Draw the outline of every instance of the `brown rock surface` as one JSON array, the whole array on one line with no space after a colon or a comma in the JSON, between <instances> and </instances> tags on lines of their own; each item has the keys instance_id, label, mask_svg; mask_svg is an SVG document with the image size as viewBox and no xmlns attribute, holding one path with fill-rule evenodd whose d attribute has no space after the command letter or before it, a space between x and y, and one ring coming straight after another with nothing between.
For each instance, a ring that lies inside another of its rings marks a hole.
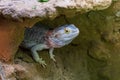
<instances>
[{"instance_id":1,"label":"brown rock surface","mask_svg":"<svg viewBox=\"0 0 120 80\"><path fill-rule=\"evenodd\" d=\"M12 19L6 19L2 17L0 17L0 60L7 61L9 61L13 59L14 55L18 48L18 47L22 40L23 39L25 27L29 27L37 21L39 20L37 19L29 19L31 20L26 19L22 22L16 21Z\"/></svg>"},{"instance_id":2,"label":"brown rock surface","mask_svg":"<svg viewBox=\"0 0 120 80\"><path fill-rule=\"evenodd\" d=\"M119 5L120 1L117 1L112 4L112 6L105 10L97 11L91 11L87 13L83 14L78 14L75 16L70 18L66 18L66 19L62 16L58 17L52 21L48 20L45 20L41 22L49 25L55 27L62 24L71 23L75 24L80 30L80 34L70 45L57 49L55 49L54 53L56 56L57 63L55 63L51 60L50 59L48 53L47 55L47 50L41 51L39 52L41 57L45 60L47 64L47 68L42 68L39 64L35 63L34 62L31 58L30 53L29 51L19 50L16 56L16 60L15 61L23 66L29 71L27 75L24 78L19 76L20 79L23 80L27 79L28 80L120 80L120 75L119 77L120 69L120 29L120 18L118 12L119 14L120 9Z\"/></svg>"},{"instance_id":3,"label":"brown rock surface","mask_svg":"<svg viewBox=\"0 0 120 80\"><path fill-rule=\"evenodd\" d=\"M69 0L64 0L66 1L61 0L55 3L56 4L51 4L51 6L47 5L58 0L51 0L47 3L36 3L36 1L28 6L27 7L25 3L20 9L20 5L23 3L17 1L16 9L15 12L20 12L14 14L13 7L14 4L8 9L5 8L9 6L6 6L0 7L1 14L8 18L6 20L6 18L1 17L0 19L1 23L0 24L0 59L7 61L11 60L14 57L16 50L17 52L14 60L14 64L18 64L25 68L26 73L19 72L15 72L13 76L8 77L9 80L120 80L120 63L120 10L120 2L119 0L114 2L113 3L107 10L106 8L111 4L111 0L73 0L75 1ZM24 27L31 27L32 24L42 19L43 19L41 22L50 26L55 27L56 27L63 24L71 23L76 25L80 30L80 34L70 45L57 49L55 49L54 54L57 56L55 57L57 61L55 64L52 60L50 60L48 53L47 55L47 50L44 50L39 52L41 57L46 61L47 65L45 69L40 66L42 65L40 65L33 60L29 51L21 49L17 50L19 45L22 40L24 31ZM7 0L1 0L0 3L8 4L17 0L8 0L8 3L6 2ZM33 10L31 10L32 6L30 6L35 4L33 3L39 4L38 7L40 7L40 5L45 7L42 9L40 8L33 7ZM9 65L11 66L9 70L14 72L15 66L13 65ZM88 12L90 7L90 10L94 10L98 9L101 11L92 11ZM68 17L59 15L60 14L70 16L72 15L72 17ZM3 14L9 11L10 9L10 14ZM39 15L40 19L38 18L30 18L33 17L38 17ZM45 13L41 14L43 12L38 12L40 11L45 11ZM23 2L28 1L28 0L21 0ZM99 4L92 5L94 2ZM84 13L82 12L87 12L89 13L79 14L80 13ZM15 20L15 19L19 19L19 22ZM15 18L14 19L12 19L8 17L10 17ZM33 0L29 0L30 1L29 4ZM26 14L22 16L21 15L21 14ZM101 9L105 9L105 10L100 10ZM48 10L48 14L46 14L47 12ZM19 66L17 66L18 68L19 70ZM90 1L90 4L86 4L89 3ZM45 5L47 8L46 10Z\"/></svg>"},{"instance_id":4,"label":"brown rock surface","mask_svg":"<svg viewBox=\"0 0 120 80\"><path fill-rule=\"evenodd\" d=\"M22 40L24 31L24 27L29 27L35 23L37 21L45 18L49 18L51 19L55 18L55 16L63 15L72 16L70 15L74 16L76 12L86 12L91 10L95 10L98 9L98 10L107 8L111 3L113 1L109 0L99 0L95 1L91 0L74 0L76 1L68 0L58 0L60 1L54 0L49 0L48 2L44 3L39 2L36 0L18 0L20 1L14 0L0 0L0 23L0 58L1 60L8 61L12 59L12 57L16 51L19 45ZM33 18L35 17L42 17L40 18ZM6 18L8 19L5 19ZM28 18L30 19L27 19Z\"/></svg>"},{"instance_id":5,"label":"brown rock surface","mask_svg":"<svg viewBox=\"0 0 120 80\"><path fill-rule=\"evenodd\" d=\"M16 22L10 20L2 19L1 17L0 22L0 59L3 59L1 60L7 61L11 60L14 55L12 54L16 52L17 48L18 44L19 45L21 33L22 35L24 31L23 27L19 26L22 24L19 24Z\"/></svg>"}]
</instances>

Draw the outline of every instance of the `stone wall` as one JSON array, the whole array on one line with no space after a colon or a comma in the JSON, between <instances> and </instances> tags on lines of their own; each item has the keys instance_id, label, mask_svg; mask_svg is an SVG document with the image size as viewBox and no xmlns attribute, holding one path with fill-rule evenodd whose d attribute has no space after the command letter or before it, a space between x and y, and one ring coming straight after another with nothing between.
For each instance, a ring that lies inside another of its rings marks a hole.
<instances>
[{"instance_id":1,"label":"stone wall","mask_svg":"<svg viewBox=\"0 0 120 80\"><path fill-rule=\"evenodd\" d=\"M70 17L63 15L58 15L55 19L51 19L53 20L46 18L40 22L46 24L52 27L54 27L53 28L63 24L72 23L76 25L80 30L80 33L78 37L70 44L61 48L57 49L55 49L54 54L57 56L55 57L57 61L55 64L52 60L51 61L48 54L48 50L44 50L39 52L41 57L45 60L47 64L46 68L41 67L41 65L37 63L32 59L30 51L29 51L19 48L17 52L16 51L19 45L23 38L24 28L32 25L36 22L40 20L38 19L26 19L26 18L22 20L24 22L18 22L15 20L8 19L1 17L0 30L0 37L1 37L0 41L0 45L2 45L0 51L0 59L7 61L11 59L11 55L15 55L14 60L13 60L15 65L16 64L20 65L25 68L24 72L19 71L19 70L14 72L14 73L7 78L10 80L120 80L120 69L119 71L120 65L120 35L120 1L114 1L112 5L107 9L98 11L90 11L86 13L81 14L77 11L74 16ZM16 55L13 53L16 52Z\"/></svg>"},{"instance_id":2,"label":"stone wall","mask_svg":"<svg viewBox=\"0 0 120 80\"><path fill-rule=\"evenodd\" d=\"M38 64L33 61L30 56L30 52L19 49L17 54L16 57L15 62L20 64L25 67L28 72L25 76L23 75L19 75L18 79L19 78L22 80L71 80L120 80L120 69L119 71L120 65L119 66L120 60L120 33L120 20L119 13L120 9L119 4L120 6L120 1L115 1L109 8L105 10L97 11L91 11L87 13L81 14L76 14L76 16L69 18L64 17L66 16L61 16L57 17L53 20L44 20L41 22L50 26L54 27L58 26L62 24L71 23L75 24L80 30L80 34L70 45L63 47L59 49L55 49L54 54L57 56L55 57L57 61L55 64L49 57L48 52L47 50L39 52L40 56L44 58L47 64L47 66L45 69L43 68Z\"/></svg>"},{"instance_id":3,"label":"stone wall","mask_svg":"<svg viewBox=\"0 0 120 80\"><path fill-rule=\"evenodd\" d=\"M37 0L18 0L20 1L14 0L1 0L0 3L0 19L1 23L0 26L1 30L0 33L1 33L0 37L5 37L0 40L1 49L0 50L0 59L4 61L8 61L12 60L12 56L14 56L14 54L18 48L19 45L22 40L24 32L25 27L30 27L36 22L40 20L48 19L52 19L51 20L58 16L63 15L64 15L68 17L77 15L75 14L78 13L82 13L87 12L91 10L100 10L105 9L111 5L112 1L113 0L99 0L95 1L91 0L74 0L76 1L68 0L49 0L49 1L44 3L40 2Z\"/></svg>"}]
</instances>

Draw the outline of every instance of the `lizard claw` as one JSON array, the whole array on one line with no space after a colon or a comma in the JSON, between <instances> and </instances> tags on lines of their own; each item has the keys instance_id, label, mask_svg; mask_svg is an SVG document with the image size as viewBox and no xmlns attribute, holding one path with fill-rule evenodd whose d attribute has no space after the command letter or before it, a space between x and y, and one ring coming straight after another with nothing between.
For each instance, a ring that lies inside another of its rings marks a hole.
<instances>
[{"instance_id":1,"label":"lizard claw","mask_svg":"<svg viewBox=\"0 0 120 80\"><path fill-rule=\"evenodd\" d=\"M44 60L43 61L41 57L38 62L39 63L41 64L43 68L45 68L47 64L46 64Z\"/></svg>"},{"instance_id":2,"label":"lizard claw","mask_svg":"<svg viewBox=\"0 0 120 80\"><path fill-rule=\"evenodd\" d=\"M55 55L51 55L50 58L55 62L56 62L55 57Z\"/></svg>"}]
</instances>

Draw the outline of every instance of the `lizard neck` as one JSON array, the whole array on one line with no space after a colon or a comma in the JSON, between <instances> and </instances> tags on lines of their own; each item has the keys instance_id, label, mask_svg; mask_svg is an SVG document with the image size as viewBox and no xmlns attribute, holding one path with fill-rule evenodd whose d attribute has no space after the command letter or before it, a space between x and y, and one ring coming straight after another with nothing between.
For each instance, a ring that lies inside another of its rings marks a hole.
<instances>
[{"instance_id":1,"label":"lizard neck","mask_svg":"<svg viewBox=\"0 0 120 80\"><path fill-rule=\"evenodd\" d=\"M45 38L46 42L46 45L50 48L57 48L61 47L65 45L65 42L62 41L58 39L53 37L53 31L48 31L46 34L46 40Z\"/></svg>"}]
</instances>

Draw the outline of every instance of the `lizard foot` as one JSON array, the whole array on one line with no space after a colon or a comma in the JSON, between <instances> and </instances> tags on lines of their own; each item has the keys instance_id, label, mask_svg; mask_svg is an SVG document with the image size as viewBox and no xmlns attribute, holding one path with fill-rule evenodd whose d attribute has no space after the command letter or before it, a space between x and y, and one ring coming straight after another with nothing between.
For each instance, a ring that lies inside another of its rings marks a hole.
<instances>
[{"instance_id":1,"label":"lizard foot","mask_svg":"<svg viewBox=\"0 0 120 80\"><path fill-rule=\"evenodd\" d=\"M41 57L37 62L41 64L43 68L44 67L45 68L47 64L46 63L44 60L43 61Z\"/></svg>"},{"instance_id":2,"label":"lizard foot","mask_svg":"<svg viewBox=\"0 0 120 80\"><path fill-rule=\"evenodd\" d=\"M55 57L56 56L52 54L51 56L50 54L50 58L55 62L56 62Z\"/></svg>"}]
</instances>

